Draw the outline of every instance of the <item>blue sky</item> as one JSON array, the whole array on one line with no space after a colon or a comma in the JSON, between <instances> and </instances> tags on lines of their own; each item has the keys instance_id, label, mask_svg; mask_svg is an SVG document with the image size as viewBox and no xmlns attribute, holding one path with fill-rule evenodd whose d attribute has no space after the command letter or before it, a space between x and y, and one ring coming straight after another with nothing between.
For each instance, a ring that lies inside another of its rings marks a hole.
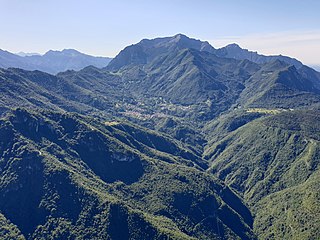
<instances>
[{"instance_id":1,"label":"blue sky","mask_svg":"<svg viewBox=\"0 0 320 240\"><path fill-rule=\"evenodd\" d=\"M214 47L220 47L233 42L239 43L241 47L267 54L282 54L298 58L307 64L320 64L320 0L241 0L183 0L164 0L160 1L136 0L119 0L115 1L97 0L0 0L0 27L1 31L0 48L13 52L23 51L44 53L50 49L59 50L67 48L73 48L88 54L113 57L126 46L139 41L144 38L152 38L160 36L169 36L182 33L194 38L209 41Z\"/></svg>"}]
</instances>

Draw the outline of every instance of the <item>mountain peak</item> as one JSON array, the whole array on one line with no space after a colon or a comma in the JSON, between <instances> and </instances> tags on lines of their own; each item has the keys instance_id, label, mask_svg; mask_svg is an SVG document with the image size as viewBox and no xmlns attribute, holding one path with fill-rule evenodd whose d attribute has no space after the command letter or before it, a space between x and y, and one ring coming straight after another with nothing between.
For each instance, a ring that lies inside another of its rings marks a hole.
<instances>
[{"instance_id":1,"label":"mountain peak","mask_svg":"<svg viewBox=\"0 0 320 240\"><path fill-rule=\"evenodd\" d=\"M64 49L63 48L62 53L75 53L79 54L80 52L74 49Z\"/></svg>"},{"instance_id":2,"label":"mountain peak","mask_svg":"<svg viewBox=\"0 0 320 240\"><path fill-rule=\"evenodd\" d=\"M82 55L82 53L74 49L63 49L62 51L56 50L50 50L47 52L46 52L44 56L56 56L60 55L71 56L75 56Z\"/></svg>"},{"instance_id":3,"label":"mountain peak","mask_svg":"<svg viewBox=\"0 0 320 240\"><path fill-rule=\"evenodd\" d=\"M302 63L296 59L281 55L267 56L260 54L254 51L250 51L247 49L242 48L238 45L239 44L233 43L219 49L214 53L218 56L221 57L239 59L237 60L242 60L246 59L259 64L262 64L266 63L271 62L278 59L279 60L295 66L296 68L300 68L302 65Z\"/></svg>"},{"instance_id":4,"label":"mountain peak","mask_svg":"<svg viewBox=\"0 0 320 240\"><path fill-rule=\"evenodd\" d=\"M38 70L53 74L57 74L58 72L62 72L68 70L79 70L85 67L92 65L96 67L102 68L108 65L111 59L106 57L96 57L85 54L78 51L74 49L64 49L60 51L56 50L51 50L47 51L44 55L30 55L20 56L16 54L11 53L7 51L2 51L0 48L0 67L5 68L11 68L9 67L19 68L27 70Z\"/></svg>"},{"instance_id":5,"label":"mountain peak","mask_svg":"<svg viewBox=\"0 0 320 240\"><path fill-rule=\"evenodd\" d=\"M183 39L188 39L188 40L192 39L183 34L179 33L179 34L174 35L172 38L178 41L182 40Z\"/></svg>"},{"instance_id":6,"label":"mountain peak","mask_svg":"<svg viewBox=\"0 0 320 240\"><path fill-rule=\"evenodd\" d=\"M15 54L22 57L35 56L39 56L42 54L36 53L28 53L21 51L17 53L15 53Z\"/></svg>"},{"instance_id":7,"label":"mountain peak","mask_svg":"<svg viewBox=\"0 0 320 240\"><path fill-rule=\"evenodd\" d=\"M237 43L230 43L232 44L229 44L224 48L231 49L245 50L246 49L242 49Z\"/></svg>"},{"instance_id":8,"label":"mountain peak","mask_svg":"<svg viewBox=\"0 0 320 240\"><path fill-rule=\"evenodd\" d=\"M207 42L187 37L186 35L180 33L170 37L164 37L152 39L143 39L138 43L125 48L112 60L108 66L108 70L118 70L122 67L127 65L136 64L145 64L150 62L157 57L163 54L167 54L175 51L179 51L185 49L194 49L198 51L204 51L214 53L215 49Z\"/></svg>"}]
</instances>

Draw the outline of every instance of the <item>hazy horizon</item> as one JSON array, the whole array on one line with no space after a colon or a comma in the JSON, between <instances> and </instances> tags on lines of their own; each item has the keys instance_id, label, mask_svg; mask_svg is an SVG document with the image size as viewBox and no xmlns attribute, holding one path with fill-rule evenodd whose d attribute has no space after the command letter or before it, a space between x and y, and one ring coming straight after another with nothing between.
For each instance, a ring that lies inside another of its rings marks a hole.
<instances>
[{"instance_id":1,"label":"hazy horizon","mask_svg":"<svg viewBox=\"0 0 320 240\"><path fill-rule=\"evenodd\" d=\"M320 2L308 0L302 2L297 0L270 1L261 3L251 0L240 3L234 0L224 2L204 0L200 2L178 0L174 1L149 2L140 0L133 2L128 0L115 2L98 0L89 1L48 1L32 0L25 2L14 0L0 0L0 5L3 12L0 17L3 34L0 40L0 49L15 53L21 52L44 53L51 50L75 49L83 53L95 56L113 57L125 47L138 42L145 38L151 39L157 37L172 36L178 33L184 34L191 38L207 41L216 49L232 43L237 43L243 48L267 55L286 55L297 59L308 65L320 65L320 61L317 57L320 53L320 31L318 25L320 18L318 14Z\"/></svg>"}]
</instances>

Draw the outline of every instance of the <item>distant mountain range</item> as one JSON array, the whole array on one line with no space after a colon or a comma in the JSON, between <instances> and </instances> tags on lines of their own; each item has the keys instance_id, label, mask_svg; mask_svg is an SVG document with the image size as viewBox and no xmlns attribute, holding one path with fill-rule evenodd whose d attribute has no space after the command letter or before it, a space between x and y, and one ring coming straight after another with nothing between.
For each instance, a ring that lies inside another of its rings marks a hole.
<instances>
[{"instance_id":1,"label":"distant mountain range","mask_svg":"<svg viewBox=\"0 0 320 240\"><path fill-rule=\"evenodd\" d=\"M292 58L281 56L263 56L243 49L233 44L217 50L208 43L179 34L174 36L141 41L122 50L106 67L88 66L78 71L68 70L54 75L40 71L32 71L16 68L0 69L0 239L109 239L113 240L132 239L188 239L250 240L265 239L320 239L320 73ZM47 52L52 59L61 52ZM65 50L66 55L78 54L71 50ZM10 53L4 52L8 59L5 63L10 64Z\"/></svg>"},{"instance_id":2,"label":"distant mountain range","mask_svg":"<svg viewBox=\"0 0 320 240\"><path fill-rule=\"evenodd\" d=\"M242 49L239 45L235 44L230 44L225 47L219 49L215 51L215 54L220 57L232 58L240 60L242 60L246 59L256 63L266 63L274 60L278 60L286 62L291 65L293 65L297 68L300 68L302 65L302 63L296 59L285 56L280 55L274 56L267 56L259 54L256 52L249 51L246 49Z\"/></svg>"},{"instance_id":3,"label":"distant mountain range","mask_svg":"<svg viewBox=\"0 0 320 240\"><path fill-rule=\"evenodd\" d=\"M173 37L158 38L151 40L145 39L138 43L139 44L129 46L119 53L116 60L113 61L109 67L109 69L119 68L122 65L124 65L129 62L134 63L145 63L150 62L153 58L158 56L165 52L177 49L183 49L185 48L212 53L219 57L230 58L241 60L246 59L259 64L269 62L274 60L278 60L286 62L291 65L293 65L297 68L301 68L302 63L296 59L285 56L280 55L276 56L266 56L253 52L243 49L237 44L231 44L219 49L216 49L207 42L203 42L199 40L191 39L186 36L182 34L178 34Z\"/></svg>"},{"instance_id":4,"label":"distant mountain range","mask_svg":"<svg viewBox=\"0 0 320 240\"><path fill-rule=\"evenodd\" d=\"M31 56L33 56L38 55L38 56L42 54L36 53L30 53L20 52L15 54L22 57Z\"/></svg>"},{"instance_id":5,"label":"distant mountain range","mask_svg":"<svg viewBox=\"0 0 320 240\"><path fill-rule=\"evenodd\" d=\"M318 71L319 73L320 71L320 65L313 65L309 66L311 67Z\"/></svg>"},{"instance_id":6,"label":"distant mountain range","mask_svg":"<svg viewBox=\"0 0 320 240\"><path fill-rule=\"evenodd\" d=\"M230 44L217 50L207 42L203 42L199 40L189 38L182 34L178 34L173 37L169 37L159 38L151 40L147 39L142 40L140 43L126 47L119 55L116 60L112 62L108 69L114 69L126 64L127 62L136 63L146 63L155 57L160 55L164 52L172 50L170 47L174 46L180 49L188 48L212 53L219 57L230 58L241 60L246 59L259 64L269 62L273 60L278 60L283 61L298 68L300 68L303 64L296 59L281 55L273 56L267 56L243 49L238 44ZM49 51L43 55L36 53L27 53L21 52L14 54L0 49L0 67L5 68L13 67L14 68L21 68L27 70L38 70L53 74L56 74L68 70L80 70L83 68L91 65L98 68L106 67L112 59L107 57L95 57L81 53L72 49L67 49L60 51ZM320 66L310 66L318 70L320 70Z\"/></svg>"},{"instance_id":7,"label":"distant mountain range","mask_svg":"<svg viewBox=\"0 0 320 240\"><path fill-rule=\"evenodd\" d=\"M105 70L119 73L131 82L126 86L136 94L146 93L167 99L174 103L195 104L207 101L212 102L210 114L219 113L215 111L225 110L235 104L258 107L265 105L267 100L269 106L287 108L289 98L282 102L279 98L269 98L270 92L274 92L282 96L292 94L291 104L301 104L301 102L295 99L301 95L291 91L302 91L316 97L320 89L319 81L320 73L304 65L300 62L292 58L281 56L264 56L244 50L235 44L216 50L206 42L189 38L183 35L179 34L172 37L144 40L121 51L108 65Z\"/></svg>"},{"instance_id":8,"label":"distant mountain range","mask_svg":"<svg viewBox=\"0 0 320 240\"><path fill-rule=\"evenodd\" d=\"M95 57L81 53L75 50L71 49L66 49L61 51L49 51L43 55L35 54L25 54L27 53L14 54L6 51L0 50L0 67L5 68L13 67L16 68L21 68L27 70L37 70L49 73L54 74L68 70L79 70L90 65L101 68L107 66L111 59L106 57Z\"/></svg>"}]
</instances>

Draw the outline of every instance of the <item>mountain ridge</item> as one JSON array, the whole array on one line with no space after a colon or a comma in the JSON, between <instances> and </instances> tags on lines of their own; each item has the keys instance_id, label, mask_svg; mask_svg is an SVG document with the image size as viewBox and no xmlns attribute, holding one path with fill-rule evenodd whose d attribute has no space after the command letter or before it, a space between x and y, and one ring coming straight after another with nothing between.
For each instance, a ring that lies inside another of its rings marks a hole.
<instances>
[{"instance_id":1,"label":"mountain ridge","mask_svg":"<svg viewBox=\"0 0 320 240\"><path fill-rule=\"evenodd\" d=\"M21 68L27 70L36 70L43 71L48 73L55 74L68 70L80 70L85 67L92 65L101 68L107 66L111 59L106 57L96 57L85 54L73 49L65 49L61 51L50 50L42 55L38 54L29 56L29 55L24 56L20 56L6 51L0 50L0 67L4 68L8 68L12 67L17 68Z\"/></svg>"},{"instance_id":2,"label":"mountain ridge","mask_svg":"<svg viewBox=\"0 0 320 240\"><path fill-rule=\"evenodd\" d=\"M233 43L218 49L215 48L206 41L190 38L183 34L180 33L170 37L163 37L151 39L143 39L136 44L127 47L127 52L130 48L131 54L137 54L137 57L145 58L144 60L140 59L141 63L145 63L152 60L153 56L161 54L161 52L170 50L171 51L177 49L190 48L213 53L220 57L234 58L240 60L246 59L259 64L270 62L278 59L293 65L299 69L303 64L299 61L290 57L279 55L273 55L269 56L260 54L241 48L238 44ZM37 54L27 54L22 52L21 56L11 53L10 57L1 60L1 58L7 57L10 52L1 50L0 52L0 66L5 68L12 67L22 68L28 70L39 70L54 74L68 70L80 70L80 69L90 65L101 68L106 67L113 58L99 57L94 57L96 59L94 62L92 56L78 52L77 50L71 49L65 49L61 51L50 50L43 55ZM91 59L84 63L78 63L74 66L68 66L64 68L60 66L53 69L40 61L54 61L48 59L40 60L42 57L50 55L61 54L70 57L65 53L73 51L73 55L77 55L82 58L85 56ZM109 70L111 69L115 70L119 68L119 66L125 65L125 63L116 63L120 61L118 58L109 66ZM147 56L143 56L145 50L150 50L151 45L153 49L156 45L157 50ZM8 65L4 63L10 59L15 61ZM319 70L317 65L313 65L309 67L315 66L315 70ZM121 50L118 57L122 57L122 51ZM123 58L130 58L130 53L127 57L123 56ZM129 59L125 60L122 60L128 63Z\"/></svg>"},{"instance_id":3,"label":"mountain ridge","mask_svg":"<svg viewBox=\"0 0 320 240\"><path fill-rule=\"evenodd\" d=\"M316 239L320 237L319 183L320 165L319 146L320 77L318 72L304 65L299 67L276 58L260 64L246 59L216 56L215 49L198 40L191 40L186 36L179 34L173 37L144 40L123 50L107 67L99 68L90 65L78 71L70 70L53 75L39 71L29 71L16 68L0 69L0 223L0 238L36 239L41 238L66 239L70 238L99 239L274 239Z\"/></svg>"},{"instance_id":4,"label":"mountain ridge","mask_svg":"<svg viewBox=\"0 0 320 240\"><path fill-rule=\"evenodd\" d=\"M1 186L0 191L12 186L9 190L1 195L0 208L3 213L17 225L24 235L31 238L50 236L52 227L56 225L67 228L63 231L58 230L56 234L61 237L69 235L121 239L138 234L139 238L148 239L151 235L153 239L163 239L162 235L179 239L195 239L191 236L220 238L221 233L228 233L230 238L255 239L250 228L250 216L246 208L232 191L222 186L211 177L196 169L172 163L167 163L155 156L151 159L133 148L126 145L124 139L117 137L98 122L99 128L92 132L93 125L87 125L78 120L75 115L63 115L49 112L33 114L23 109L17 109L0 122L0 134L6 133L10 137L2 142L1 153L6 152L4 159L21 167L17 169L1 165L3 174L15 174L17 178L0 182ZM12 157L13 151L6 151L11 145L12 140L20 135L22 139L16 153L16 157L21 157L20 161ZM33 191L33 201L24 200L20 193L31 194ZM33 211L33 220L26 219L20 216L19 211L29 215ZM62 158L56 155L65 144L65 154L66 158ZM97 231L83 232L86 227L106 229L104 231ZM100 223L93 221L83 222L85 217L91 219L94 215L100 219ZM163 190L168 187L169 182L177 186L162 195ZM219 225L218 229L209 227L209 219ZM227 215L237 220L236 224L229 223L226 219ZM134 233L133 223L138 223L139 233ZM141 214L140 207L147 205L149 210ZM197 190L195 176L202 180ZM23 182L31 176L39 181ZM74 211L68 211L68 204L72 204ZM24 187L15 187L21 180ZM232 201L239 202L239 206L233 205ZM26 148L20 148L23 143L27 143ZM36 228L38 223L42 224L41 228ZM58 179L63 184L55 184ZM198 198L195 194L200 194L202 198ZM184 197L189 199L185 204ZM78 198L82 198L83 202L79 202ZM122 232L118 232L121 225ZM91 138L96 141L87 141ZM188 217L184 216L189 211ZM138 215L138 219L132 217ZM80 173L86 171L85 175ZM103 224L107 220L107 225Z\"/></svg>"},{"instance_id":5,"label":"mountain ridge","mask_svg":"<svg viewBox=\"0 0 320 240\"><path fill-rule=\"evenodd\" d=\"M235 58L240 60L242 59L246 59L256 63L265 63L270 62L276 60L278 60L286 62L291 65L293 65L297 68L298 68L302 67L302 63L296 59L287 56L277 55L267 55L259 54L256 52L250 51L246 49L241 48L238 44L234 43L221 48L217 49L215 53L219 56L222 57Z\"/></svg>"},{"instance_id":6,"label":"mountain ridge","mask_svg":"<svg viewBox=\"0 0 320 240\"><path fill-rule=\"evenodd\" d=\"M116 66L120 63L114 63L120 61L119 57L122 57L123 51L130 49L132 51L138 51L134 54L143 54L144 51L152 46L152 47L157 49L156 52L158 55L162 53L161 48L172 51L177 49L190 48L208 52L213 53L220 57L233 58L240 60L244 60L246 59L259 64L262 64L273 61L278 60L286 62L291 65L293 65L298 69L304 65L299 61L297 59L286 56L278 55L271 55L271 56L259 54L256 52L250 51L246 49L241 48L238 44L234 43L221 48L217 49L210 45L208 41L203 41L190 38L182 34L178 34L171 37L166 37L151 39L142 39L139 43L131 45L121 51L115 59L108 68L116 71L122 65ZM127 61L122 63L124 65L129 63L127 58ZM144 57L146 58L143 63L147 63L147 56ZM152 53L148 57L152 59ZM137 49L133 50L136 46Z\"/></svg>"}]
</instances>

